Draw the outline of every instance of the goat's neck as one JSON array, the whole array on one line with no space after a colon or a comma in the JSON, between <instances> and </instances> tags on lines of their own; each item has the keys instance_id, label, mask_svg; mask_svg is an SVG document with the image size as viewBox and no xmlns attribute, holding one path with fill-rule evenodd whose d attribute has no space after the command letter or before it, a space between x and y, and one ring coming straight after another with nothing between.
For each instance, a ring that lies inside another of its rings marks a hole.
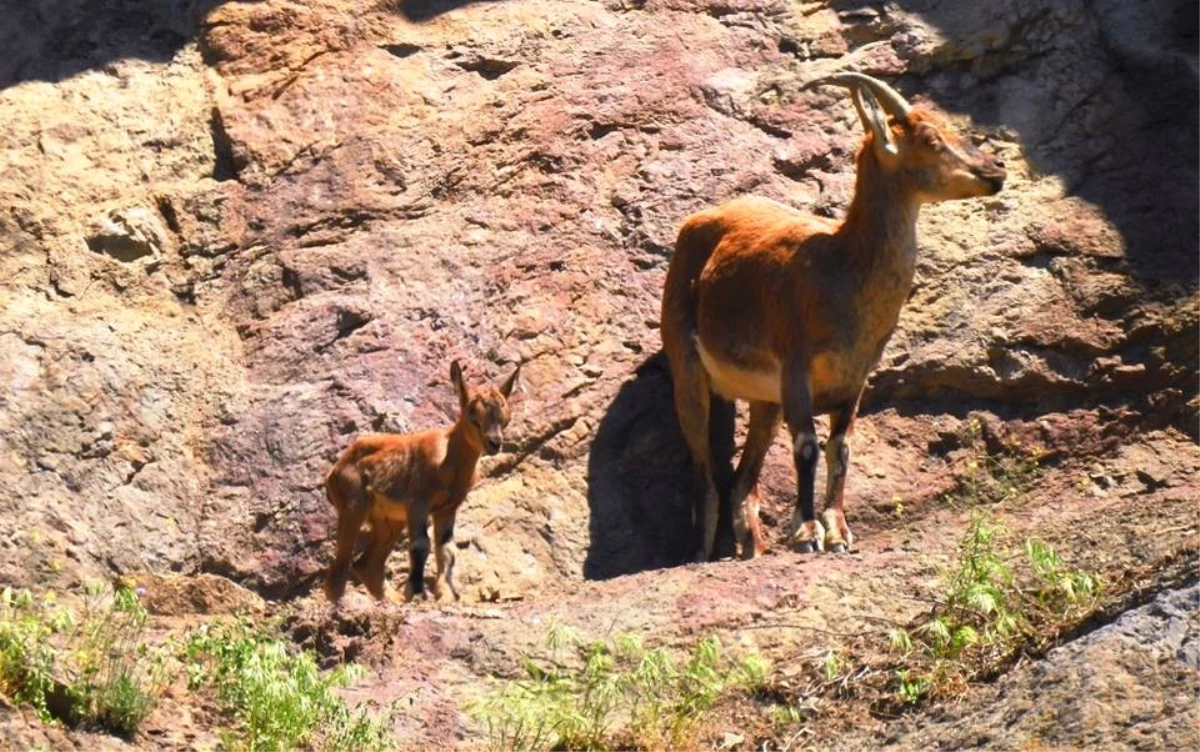
<instances>
[{"instance_id":1,"label":"goat's neck","mask_svg":"<svg viewBox=\"0 0 1200 752\"><path fill-rule=\"evenodd\" d=\"M464 419L460 418L449 430L448 438L447 457L448 461L469 471L473 469L482 454L482 446L472 439L470 430Z\"/></svg>"},{"instance_id":2,"label":"goat's neck","mask_svg":"<svg viewBox=\"0 0 1200 752\"><path fill-rule=\"evenodd\" d=\"M853 266L870 278L882 276L910 285L915 265L916 243L916 225L920 204L916 192L907 186L903 176L883 169L867 146L858 161L855 193L844 223L838 232L845 244L845 253L853 258Z\"/></svg>"}]
</instances>

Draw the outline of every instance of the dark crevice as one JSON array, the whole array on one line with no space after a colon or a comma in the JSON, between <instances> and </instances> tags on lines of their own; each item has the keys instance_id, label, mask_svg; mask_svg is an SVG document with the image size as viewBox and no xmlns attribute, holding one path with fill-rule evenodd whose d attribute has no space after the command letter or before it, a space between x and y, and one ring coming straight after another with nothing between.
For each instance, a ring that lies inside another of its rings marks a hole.
<instances>
[{"instance_id":1,"label":"dark crevice","mask_svg":"<svg viewBox=\"0 0 1200 752\"><path fill-rule=\"evenodd\" d=\"M809 177L809 172L814 169L829 170L831 166L829 154L820 154L801 162L780 158L774 158L773 165L776 171L785 177L795 181L801 181Z\"/></svg>"},{"instance_id":2,"label":"dark crevice","mask_svg":"<svg viewBox=\"0 0 1200 752\"><path fill-rule=\"evenodd\" d=\"M770 136L782 139L789 139L793 135L791 131L771 123L760 117L755 116L745 119L746 122Z\"/></svg>"},{"instance_id":3,"label":"dark crevice","mask_svg":"<svg viewBox=\"0 0 1200 752\"><path fill-rule=\"evenodd\" d=\"M147 256L152 256L154 252L150 245L121 234L100 233L86 238L86 244L93 252L109 256L123 263L131 263Z\"/></svg>"},{"instance_id":4,"label":"dark crevice","mask_svg":"<svg viewBox=\"0 0 1200 752\"><path fill-rule=\"evenodd\" d=\"M210 131L215 159L212 177L218 181L238 180L241 168L245 165L240 165L235 156L232 141L227 131L219 108L213 107L211 112L210 123Z\"/></svg>"},{"instance_id":5,"label":"dark crevice","mask_svg":"<svg viewBox=\"0 0 1200 752\"><path fill-rule=\"evenodd\" d=\"M182 232L176 211L169 197L161 195L155 198L157 208L164 220L170 230L178 236Z\"/></svg>"},{"instance_id":6,"label":"dark crevice","mask_svg":"<svg viewBox=\"0 0 1200 752\"><path fill-rule=\"evenodd\" d=\"M194 283L190 282L172 286L171 291L179 303L187 305L195 305L196 301L196 295Z\"/></svg>"},{"instance_id":7,"label":"dark crevice","mask_svg":"<svg viewBox=\"0 0 1200 752\"><path fill-rule=\"evenodd\" d=\"M336 215L323 217L307 224L293 225L286 229L287 234L296 238L301 238L307 235L322 231L341 229L353 229L363 227L373 216L371 212L363 209L347 209Z\"/></svg>"},{"instance_id":8,"label":"dark crevice","mask_svg":"<svg viewBox=\"0 0 1200 752\"><path fill-rule=\"evenodd\" d=\"M463 70L477 73L486 80L495 80L517 67L520 61L489 57L474 51L467 51L457 50L450 53L449 58L453 64Z\"/></svg>"},{"instance_id":9,"label":"dark crevice","mask_svg":"<svg viewBox=\"0 0 1200 752\"><path fill-rule=\"evenodd\" d=\"M588 135L593 140L598 140L611 133L620 130L620 126L615 124L603 123L595 123L589 128Z\"/></svg>"},{"instance_id":10,"label":"dark crevice","mask_svg":"<svg viewBox=\"0 0 1200 752\"><path fill-rule=\"evenodd\" d=\"M460 7L476 3L494 2L497 0L379 0L377 7L402 16L413 23L424 23L432 20L445 13Z\"/></svg>"},{"instance_id":11,"label":"dark crevice","mask_svg":"<svg viewBox=\"0 0 1200 752\"><path fill-rule=\"evenodd\" d=\"M372 321L373 317L369 312L343 309L337 312L336 328L337 332L337 339L343 339Z\"/></svg>"},{"instance_id":12,"label":"dark crevice","mask_svg":"<svg viewBox=\"0 0 1200 752\"><path fill-rule=\"evenodd\" d=\"M409 57L423 50L423 48L417 45L406 43L391 44L381 45L380 48L392 55L401 59Z\"/></svg>"},{"instance_id":13,"label":"dark crevice","mask_svg":"<svg viewBox=\"0 0 1200 752\"><path fill-rule=\"evenodd\" d=\"M284 266L281 273L281 280L282 284L290 293L293 301L298 300L304 297L304 293L301 280L295 269L290 267Z\"/></svg>"}]
</instances>

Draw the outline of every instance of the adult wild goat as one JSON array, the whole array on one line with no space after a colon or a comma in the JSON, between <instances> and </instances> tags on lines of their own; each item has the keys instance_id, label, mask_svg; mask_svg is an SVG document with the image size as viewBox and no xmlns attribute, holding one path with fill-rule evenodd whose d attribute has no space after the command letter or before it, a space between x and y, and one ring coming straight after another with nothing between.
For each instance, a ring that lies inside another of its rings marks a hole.
<instances>
[{"instance_id":1,"label":"adult wild goat","mask_svg":"<svg viewBox=\"0 0 1200 752\"><path fill-rule=\"evenodd\" d=\"M793 530L798 551L846 550L853 541L842 506L850 446L848 439L866 379L888 342L913 282L916 252L916 223L920 204L996 194L1007 177L1002 162L965 142L933 108L911 105L890 86L866 75L846 71L808 84L847 86L866 134L858 155L855 193L843 223L808 215L763 198L745 197L690 215L682 225L664 286L661 333L673 380L675 404L703 497L696 496L695 518L700 534L696 560L705 561L713 555L721 496L715 484L709 422L712 400L749 400L749 432L729 493L735 537L745 559L766 549L758 519L758 477L782 417L793 437L798 494ZM825 449L828 474L825 508L819 522L814 511L814 483L819 451L813 416L830 414L830 436Z\"/></svg>"},{"instance_id":2,"label":"adult wild goat","mask_svg":"<svg viewBox=\"0 0 1200 752\"><path fill-rule=\"evenodd\" d=\"M476 465L482 453L495 454L502 448L503 430L510 420L508 401L519 373L520 365L500 386L477 389L467 387L457 360L451 364L451 378L459 399L460 414L454 425L412 434L378 434L359 437L344 450L325 479L327 498L337 511L336 553L326 579L325 592L329 600L337 602L344 594L355 542L363 522L370 524L369 542L362 557L352 565L356 575L376 599L384 599L385 562L402 534L407 533L410 562L406 598L424 594L424 570L429 551L428 520L433 518L437 573L435 595L440 597L447 588L456 600L460 597L453 583L454 550L453 535L456 514L476 480Z\"/></svg>"}]
</instances>

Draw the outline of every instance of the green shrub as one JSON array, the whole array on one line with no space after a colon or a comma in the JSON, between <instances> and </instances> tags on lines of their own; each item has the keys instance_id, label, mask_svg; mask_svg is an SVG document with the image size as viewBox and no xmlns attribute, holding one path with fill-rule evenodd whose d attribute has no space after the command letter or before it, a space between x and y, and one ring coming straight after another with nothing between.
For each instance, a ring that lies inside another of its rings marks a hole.
<instances>
[{"instance_id":1,"label":"green shrub","mask_svg":"<svg viewBox=\"0 0 1200 752\"><path fill-rule=\"evenodd\" d=\"M28 591L14 591L6 587L0 594L0 692L33 706L44 720L61 720L74 725L89 725L130 736L151 712L166 682L162 650L153 648L145 642L146 611L132 590L120 589L110 595L101 585L88 584L77 612L59 605L52 590L38 598Z\"/></svg>"},{"instance_id":2,"label":"green shrub","mask_svg":"<svg viewBox=\"0 0 1200 752\"><path fill-rule=\"evenodd\" d=\"M732 666L720 658L720 644L714 636L698 643L688 661L680 663L662 648L646 649L637 637L622 634L610 642L584 642L563 627L553 627L548 638L550 656L524 659L526 679L510 681L470 709L473 715L485 725L490 748L505 750L597 750L623 748L676 749L692 746L701 720L723 693L734 686L753 691L765 682L768 668L766 661L756 654Z\"/></svg>"},{"instance_id":3,"label":"green shrub","mask_svg":"<svg viewBox=\"0 0 1200 752\"><path fill-rule=\"evenodd\" d=\"M336 692L361 676L361 669L352 663L323 674L311 652L292 652L284 641L253 628L245 622L207 624L191 632L184 641L184 659L187 666L189 690L211 689L224 712L228 714L236 725L220 734L224 746L231 750L288 750L302 748L324 750L382 750L396 747L390 732L391 713L381 721L367 703L352 711Z\"/></svg>"},{"instance_id":4,"label":"green shrub","mask_svg":"<svg viewBox=\"0 0 1200 752\"><path fill-rule=\"evenodd\" d=\"M977 510L959 544L956 566L947 574L945 595L936 604L925 621L910 629L894 629L888 634L893 648L910 660L910 667L896 672L896 692L904 704L914 704L941 687L964 679L972 670L971 666L988 666L1015 652L1022 645L1038 640L1039 629L1066 622L1095 608L1102 585L1096 575L1068 569L1054 550L1042 541L1027 538L1018 550L1010 546L1003 526Z\"/></svg>"}]
</instances>

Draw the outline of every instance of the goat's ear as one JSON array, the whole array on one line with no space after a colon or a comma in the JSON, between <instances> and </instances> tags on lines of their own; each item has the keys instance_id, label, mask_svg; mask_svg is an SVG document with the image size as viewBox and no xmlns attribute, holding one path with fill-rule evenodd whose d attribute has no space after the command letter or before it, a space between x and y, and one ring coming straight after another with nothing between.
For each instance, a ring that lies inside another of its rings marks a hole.
<instances>
[{"instance_id":1,"label":"goat's ear","mask_svg":"<svg viewBox=\"0 0 1200 752\"><path fill-rule=\"evenodd\" d=\"M513 372L499 387L499 391L505 399L509 398L517 381L521 368L521 364L519 363Z\"/></svg>"},{"instance_id":2,"label":"goat's ear","mask_svg":"<svg viewBox=\"0 0 1200 752\"><path fill-rule=\"evenodd\" d=\"M460 401L460 409L465 412L468 404L468 398L467 389L463 377L462 369L458 361L454 360L451 365L450 377Z\"/></svg>"},{"instance_id":3,"label":"goat's ear","mask_svg":"<svg viewBox=\"0 0 1200 752\"><path fill-rule=\"evenodd\" d=\"M879 161L885 165L893 164L898 154L898 148L887 123L887 117L871 90L863 85L851 89L852 97L854 104L864 128L873 134L873 143L875 154Z\"/></svg>"}]
</instances>

